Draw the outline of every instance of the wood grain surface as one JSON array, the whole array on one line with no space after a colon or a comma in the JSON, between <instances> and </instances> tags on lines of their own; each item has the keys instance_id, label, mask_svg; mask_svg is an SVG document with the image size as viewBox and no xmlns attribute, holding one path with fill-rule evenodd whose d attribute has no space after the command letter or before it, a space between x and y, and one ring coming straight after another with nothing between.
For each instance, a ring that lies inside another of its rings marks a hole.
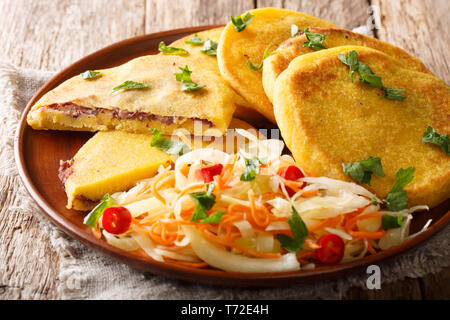
<instances>
[{"instance_id":1,"label":"wood grain surface","mask_svg":"<svg viewBox=\"0 0 450 320\"><path fill-rule=\"evenodd\" d=\"M9 62L21 67L51 70L59 70L76 60L111 43L137 35L175 28L200 25L226 23L230 16L255 7L273 6L302 11L333 22L341 27L350 28L378 22L380 29L375 30L376 36L401 47L421 59L429 69L448 83L450 79L449 63L446 58L449 51L450 36L448 32L450 2L446 0L218 0L170 0L1 0L0 5L0 60ZM15 196L4 192L11 181L0 187L0 278L0 299L53 299L58 297L56 290L58 265L58 257L53 251L45 230L41 230L34 216L21 213L7 215L5 210L14 204ZM346 299L449 299L450 273L448 269L437 274L418 279L409 279L386 285L380 290L372 291L353 288L346 295Z\"/></svg>"}]
</instances>

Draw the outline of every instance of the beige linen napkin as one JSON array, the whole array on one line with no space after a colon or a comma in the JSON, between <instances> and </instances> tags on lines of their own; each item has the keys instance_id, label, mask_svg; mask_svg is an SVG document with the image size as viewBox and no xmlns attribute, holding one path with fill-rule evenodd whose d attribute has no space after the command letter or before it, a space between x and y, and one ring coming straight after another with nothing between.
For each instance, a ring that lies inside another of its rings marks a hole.
<instances>
[{"instance_id":1,"label":"beige linen napkin","mask_svg":"<svg viewBox=\"0 0 450 320\"><path fill-rule=\"evenodd\" d=\"M336 299L342 297L350 286L366 287L367 273L356 274L330 281L325 281L282 288L256 289L225 288L184 282L153 275L136 270L93 251L77 241L70 238L44 217L21 184L14 161L13 148L13 140L19 117L28 101L37 90L52 74L51 72L14 68L11 64L0 63L0 197L6 197L0 203L7 204L8 208L1 210L2 214L29 215L38 219L42 228L48 232L51 243L59 257L59 274L55 280L59 298L64 299L310 299L321 298ZM421 246L381 265L381 277L382 285L406 277L421 277L429 273L433 273L450 266L450 226ZM0 257L1 263L8 263L6 257ZM9 279L2 279L3 283L8 283Z\"/></svg>"}]
</instances>

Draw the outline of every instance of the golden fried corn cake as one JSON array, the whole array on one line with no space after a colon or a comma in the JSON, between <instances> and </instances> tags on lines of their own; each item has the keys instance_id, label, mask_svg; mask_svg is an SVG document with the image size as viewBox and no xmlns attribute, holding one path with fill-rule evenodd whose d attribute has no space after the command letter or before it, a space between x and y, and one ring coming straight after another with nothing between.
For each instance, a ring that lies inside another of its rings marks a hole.
<instances>
[{"instance_id":1,"label":"golden fried corn cake","mask_svg":"<svg viewBox=\"0 0 450 320\"><path fill-rule=\"evenodd\" d=\"M67 208L83 211L91 210L104 195L127 190L136 184L140 180L154 176L161 165L165 166L169 164L172 159L170 155L151 146L152 134L131 133L117 130L96 133L92 138L85 143L71 160L61 161L59 176L64 185L68 200ZM244 121L233 118L225 137L190 137L190 146L207 147L235 153L239 147L244 147L245 141L236 139L234 144L226 135L233 134L232 129L241 128L256 133L256 129ZM228 140L229 146L225 145Z\"/></svg>"},{"instance_id":2,"label":"golden fried corn cake","mask_svg":"<svg viewBox=\"0 0 450 320\"><path fill-rule=\"evenodd\" d=\"M132 60L118 67L97 71L101 73L92 79L85 79L80 75L71 78L46 94L33 106L27 117L28 124L35 129L45 129L91 131L121 130L130 132L143 133L149 132L151 127L170 135L174 129L183 128L194 134L195 124L199 124L195 134L218 136L222 135L228 127L235 109L236 94L223 80L219 73L204 65L204 61L193 55L158 54L140 57ZM175 73L181 74L180 81L176 79ZM178 68L185 68L184 72Z\"/></svg>"},{"instance_id":3,"label":"golden fried corn cake","mask_svg":"<svg viewBox=\"0 0 450 320\"><path fill-rule=\"evenodd\" d=\"M151 177L156 174L159 167L170 163L171 156L150 145L152 134L129 133L124 131L107 131L98 133L85 143L71 160L61 162L59 176L64 185L68 199L67 208L85 211L92 209L96 204L107 193L112 193L129 189L139 180Z\"/></svg>"},{"instance_id":4,"label":"golden fried corn cake","mask_svg":"<svg viewBox=\"0 0 450 320\"><path fill-rule=\"evenodd\" d=\"M219 43L221 34L224 28L220 27L190 35L180 39L170 44L170 46L187 50L191 56L202 60L203 68L220 75L220 73L215 52L217 49L217 44ZM257 123L263 121L264 117L250 106L248 102L236 92L235 97L235 101L236 109L233 117L245 120L253 123ZM215 45L215 50L209 51L208 52L209 44L214 47ZM212 42L206 43L209 38Z\"/></svg>"},{"instance_id":5,"label":"golden fried corn cake","mask_svg":"<svg viewBox=\"0 0 450 320\"><path fill-rule=\"evenodd\" d=\"M338 28L325 28L311 27L308 32L322 34L325 38L322 44L324 48L332 48L342 46L351 45L364 46L379 50L398 60L410 69L427 73L431 73L426 68L423 63L400 48L372 37L367 36L347 30ZM270 101L273 101L273 93L276 79L288 66L293 59L303 54L315 52L315 50L303 44L308 40L303 31L300 31L298 35L285 41L268 57L264 60L263 77L263 84L265 92Z\"/></svg>"},{"instance_id":6,"label":"golden fried corn cake","mask_svg":"<svg viewBox=\"0 0 450 320\"><path fill-rule=\"evenodd\" d=\"M430 74L405 68L399 61L378 50L357 46L344 46L303 55L293 60L285 71L276 80L274 94L274 111L282 136L297 162L310 174L344 180L351 180L343 171L342 164L363 160L369 157L380 157L385 177L379 177L373 173L370 185L364 185L381 197L385 197L391 189L398 169L412 167L416 168L414 179L405 187L409 200L409 205L424 204L434 206L450 197L450 158L436 145L422 142L422 137L428 126L432 126L440 134L450 134L450 107L449 103L450 89L446 83ZM392 100L385 97L386 89L372 86L359 80L359 71L355 72L352 83L349 73L349 66L343 63L337 55L351 52L356 51L360 62L366 63L375 75L381 77L382 84L388 88L403 89L404 100Z\"/></svg>"},{"instance_id":7,"label":"golden fried corn cake","mask_svg":"<svg viewBox=\"0 0 450 320\"><path fill-rule=\"evenodd\" d=\"M335 27L333 24L305 14L288 10L272 8L263 8L248 11L253 17L249 24L242 31L238 32L234 27L233 23L229 22L222 33L218 48L217 57L221 74L240 95L244 97L253 108L262 114L271 121L275 122L272 105L265 94L262 83L262 70L253 70L248 66L247 61L251 62L253 65L258 66L262 60L267 47L269 47L269 53L277 48L279 44L291 37L291 25L295 24L302 30L308 27L316 26L319 27ZM240 16L245 17L245 13Z\"/></svg>"}]
</instances>

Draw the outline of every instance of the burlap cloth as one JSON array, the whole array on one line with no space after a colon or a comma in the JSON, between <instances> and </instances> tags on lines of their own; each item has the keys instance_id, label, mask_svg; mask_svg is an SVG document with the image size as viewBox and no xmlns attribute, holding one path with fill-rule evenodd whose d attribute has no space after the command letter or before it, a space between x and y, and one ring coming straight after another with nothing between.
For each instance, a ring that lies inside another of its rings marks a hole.
<instances>
[{"instance_id":1,"label":"burlap cloth","mask_svg":"<svg viewBox=\"0 0 450 320\"><path fill-rule=\"evenodd\" d=\"M59 274L55 280L58 296L62 299L301 299L322 298L335 299L343 297L350 286L365 287L368 275L364 273L352 275L331 281L326 281L281 288L257 289L224 288L172 280L136 270L95 252L67 236L43 216L20 182L14 160L13 149L13 139L19 118L27 102L42 84L52 76L53 72L20 69L5 63L0 64L0 197L10 197L14 194L14 200L1 202L10 205L7 210L1 211L6 215L25 215L38 219L42 228L48 233L51 243L59 257ZM381 265L381 280L383 284L408 277L421 277L429 273L435 273L450 265L450 226L423 245L396 258L390 262ZM6 257L0 257L7 264Z\"/></svg>"}]
</instances>

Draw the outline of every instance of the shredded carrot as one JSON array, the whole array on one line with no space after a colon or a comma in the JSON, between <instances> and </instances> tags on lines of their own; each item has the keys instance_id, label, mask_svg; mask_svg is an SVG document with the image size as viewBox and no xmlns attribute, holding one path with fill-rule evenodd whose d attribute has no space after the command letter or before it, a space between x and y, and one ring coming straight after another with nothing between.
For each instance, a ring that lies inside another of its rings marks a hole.
<instances>
[{"instance_id":1,"label":"shredded carrot","mask_svg":"<svg viewBox=\"0 0 450 320\"><path fill-rule=\"evenodd\" d=\"M154 196L159 200L165 204L166 202L165 198L164 198L160 195L159 190L165 182L172 180L174 181L175 180L174 173L173 171L166 171L156 176L153 180L151 186L151 190Z\"/></svg>"},{"instance_id":2,"label":"shredded carrot","mask_svg":"<svg viewBox=\"0 0 450 320\"><path fill-rule=\"evenodd\" d=\"M205 268L209 267L209 264L205 262L198 262L198 263L182 261L178 260L175 260L164 258L170 261L175 262L178 264L189 267L196 268Z\"/></svg>"},{"instance_id":3,"label":"shredded carrot","mask_svg":"<svg viewBox=\"0 0 450 320\"><path fill-rule=\"evenodd\" d=\"M379 213L368 213L370 214L365 214L356 216L350 219L346 222L344 227L347 233L349 233L355 225L357 221L372 218L377 217L381 218L381 214Z\"/></svg>"},{"instance_id":4,"label":"shredded carrot","mask_svg":"<svg viewBox=\"0 0 450 320\"><path fill-rule=\"evenodd\" d=\"M386 233L385 229L380 231L374 232L350 231L349 233L350 235L355 238L360 238L375 239L379 239L383 237Z\"/></svg>"},{"instance_id":5,"label":"shredded carrot","mask_svg":"<svg viewBox=\"0 0 450 320\"><path fill-rule=\"evenodd\" d=\"M342 215L338 215L338 216L330 218L327 219L321 222L309 227L308 228L309 231L312 232L320 230L326 227L335 227L342 222Z\"/></svg>"},{"instance_id":6,"label":"shredded carrot","mask_svg":"<svg viewBox=\"0 0 450 320\"><path fill-rule=\"evenodd\" d=\"M319 194L318 190L309 190L304 192L300 195L303 197L313 197L318 195Z\"/></svg>"},{"instance_id":7,"label":"shredded carrot","mask_svg":"<svg viewBox=\"0 0 450 320\"><path fill-rule=\"evenodd\" d=\"M375 254L376 252L372 245L370 241L366 240L367 242L368 247L368 251L372 254Z\"/></svg>"}]
</instances>

